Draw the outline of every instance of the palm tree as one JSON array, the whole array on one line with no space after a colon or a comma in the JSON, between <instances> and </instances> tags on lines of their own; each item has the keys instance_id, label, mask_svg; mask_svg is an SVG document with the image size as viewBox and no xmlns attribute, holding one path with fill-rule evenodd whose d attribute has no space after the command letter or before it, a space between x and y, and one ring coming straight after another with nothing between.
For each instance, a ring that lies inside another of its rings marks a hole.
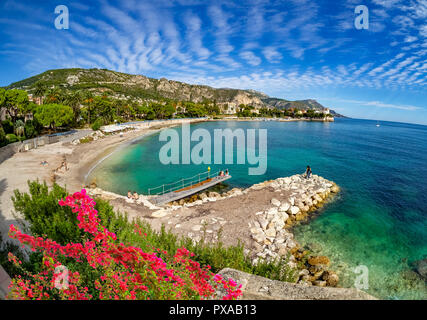
<instances>
[{"instance_id":1,"label":"palm tree","mask_svg":"<svg viewBox=\"0 0 427 320\"><path fill-rule=\"evenodd\" d=\"M17 120L15 123L15 131L16 135L20 137L24 135L25 129L25 125L23 121L21 120Z\"/></svg>"},{"instance_id":2,"label":"palm tree","mask_svg":"<svg viewBox=\"0 0 427 320\"><path fill-rule=\"evenodd\" d=\"M80 115L80 107L84 99L84 98L81 91L76 91L66 96L65 99L64 103L72 108L74 113L74 118L75 122L77 120L79 115Z\"/></svg>"},{"instance_id":3,"label":"palm tree","mask_svg":"<svg viewBox=\"0 0 427 320\"><path fill-rule=\"evenodd\" d=\"M88 112L88 123L90 126L91 122L91 110L93 105L94 99L94 98L93 94L89 91L85 91L82 96L82 101L85 106L87 106Z\"/></svg>"},{"instance_id":4,"label":"palm tree","mask_svg":"<svg viewBox=\"0 0 427 320\"><path fill-rule=\"evenodd\" d=\"M43 104L43 99L47 89L46 85L43 82L39 81L35 84L34 96L40 98L40 104Z\"/></svg>"}]
</instances>

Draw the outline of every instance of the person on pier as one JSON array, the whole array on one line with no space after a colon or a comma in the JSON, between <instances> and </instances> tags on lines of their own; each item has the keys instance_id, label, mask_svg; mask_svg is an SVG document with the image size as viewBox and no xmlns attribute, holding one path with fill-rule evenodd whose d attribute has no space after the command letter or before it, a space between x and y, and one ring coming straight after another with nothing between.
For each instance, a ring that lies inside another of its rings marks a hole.
<instances>
[{"instance_id":1,"label":"person on pier","mask_svg":"<svg viewBox=\"0 0 427 320\"><path fill-rule=\"evenodd\" d=\"M306 179L309 179L311 177L312 173L312 171L309 165L308 164L305 174Z\"/></svg>"}]
</instances>

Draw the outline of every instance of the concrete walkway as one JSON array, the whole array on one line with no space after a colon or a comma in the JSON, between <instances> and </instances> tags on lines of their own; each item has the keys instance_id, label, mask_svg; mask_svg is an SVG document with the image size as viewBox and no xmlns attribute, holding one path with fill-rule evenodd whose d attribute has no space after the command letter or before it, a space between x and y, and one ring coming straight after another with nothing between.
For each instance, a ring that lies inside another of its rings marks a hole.
<instances>
[{"instance_id":1,"label":"concrete walkway","mask_svg":"<svg viewBox=\"0 0 427 320\"><path fill-rule=\"evenodd\" d=\"M187 197L201 191L209 188L215 185L227 180L231 178L230 174L225 176L216 176L210 179L209 182L203 183L190 188L184 188L181 192L180 190L169 192L151 199L149 201L156 205L161 205L177 200Z\"/></svg>"}]
</instances>

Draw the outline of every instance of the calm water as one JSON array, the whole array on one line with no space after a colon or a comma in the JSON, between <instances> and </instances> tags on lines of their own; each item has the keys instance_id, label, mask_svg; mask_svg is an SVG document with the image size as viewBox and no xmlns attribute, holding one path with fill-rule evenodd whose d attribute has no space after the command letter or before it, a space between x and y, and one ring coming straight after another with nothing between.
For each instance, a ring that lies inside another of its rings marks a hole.
<instances>
[{"instance_id":1,"label":"calm water","mask_svg":"<svg viewBox=\"0 0 427 320\"><path fill-rule=\"evenodd\" d=\"M248 176L248 165L210 165L213 171L227 167L234 178L228 180L230 187L245 187L261 181L303 172L306 165L310 165L315 173L336 182L343 190L336 201L326 207L321 215L307 224L299 226L295 231L296 237L301 244L309 246L314 252L320 252L330 257L334 268L340 272L342 286L352 287L356 276L352 269L359 265L366 265L369 269L369 293L381 298L394 299L427 299L426 284L411 274L409 264L416 260L427 257L427 126L382 122L380 127L376 127L376 121L337 119L335 123L297 122L212 122L193 125L191 129L204 128L212 132L216 128L268 128L268 170L263 176ZM206 170L207 165L162 165L158 158L161 145L156 134L144 138L114 153L93 171L89 179L95 179L100 187L125 195L129 189L145 194L150 187L177 180Z\"/></svg>"}]
</instances>

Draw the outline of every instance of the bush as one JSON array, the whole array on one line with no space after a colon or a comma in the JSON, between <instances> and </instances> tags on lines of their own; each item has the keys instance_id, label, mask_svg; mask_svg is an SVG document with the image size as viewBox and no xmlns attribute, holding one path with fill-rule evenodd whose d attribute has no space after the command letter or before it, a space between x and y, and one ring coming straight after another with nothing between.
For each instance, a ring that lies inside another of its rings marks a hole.
<instances>
[{"instance_id":1,"label":"bush","mask_svg":"<svg viewBox=\"0 0 427 320\"><path fill-rule=\"evenodd\" d=\"M8 141L6 139L6 135L2 127L0 125L0 147L1 147L7 144Z\"/></svg>"},{"instance_id":2,"label":"bush","mask_svg":"<svg viewBox=\"0 0 427 320\"><path fill-rule=\"evenodd\" d=\"M6 138L8 142L9 143L13 143L19 141L20 141L16 135L14 134L8 134L7 133Z\"/></svg>"},{"instance_id":3,"label":"bush","mask_svg":"<svg viewBox=\"0 0 427 320\"><path fill-rule=\"evenodd\" d=\"M165 251L170 255L174 255L178 249L184 247L195 254L194 259L203 265L210 265L213 272L217 272L226 267L232 268L276 280L295 282L295 271L287 266L288 259L279 260L272 262L260 262L253 266L251 259L245 254L243 245L225 247L221 241L221 230L218 234L219 241L214 245L207 243L204 239L197 243L193 243L192 239L187 237L180 238L163 226L159 232L152 229L150 224L135 219L132 223L128 221L126 214L115 212L112 206L107 201L100 199L95 199L100 222L116 235L123 243L139 247L143 250L148 251L155 247ZM67 191L55 183L50 192L46 184L34 181L29 183L29 194L15 190L15 196L12 198L16 212L20 213L30 224L30 232L35 235L44 235L61 244L83 241L84 234L77 226L77 216L67 207L61 207L57 201L66 196ZM134 232L135 226L144 233L144 238Z\"/></svg>"},{"instance_id":4,"label":"bush","mask_svg":"<svg viewBox=\"0 0 427 320\"><path fill-rule=\"evenodd\" d=\"M9 120L3 120L1 124L4 130L5 134L15 133L14 132L14 126L12 122L8 119Z\"/></svg>"},{"instance_id":5,"label":"bush","mask_svg":"<svg viewBox=\"0 0 427 320\"><path fill-rule=\"evenodd\" d=\"M38 135L39 132L38 131L34 122L35 121L28 120L25 124L24 130L26 138L29 139L30 139Z\"/></svg>"},{"instance_id":6,"label":"bush","mask_svg":"<svg viewBox=\"0 0 427 320\"><path fill-rule=\"evenodd\" d=\"M93 123L91 127L92 129L92 130L96 131L100 129L100 126L101 128L104 124L103 120L99 118L100 119L98 119Z\"/></svg>"},{"instance_id":7,"label":"bush","mask_svg":"<svg viewBox=\"0 0 427 320\"><path fill-rule=\"evenodd\" d=\"M185 248L178 249L173 256L163 250L153 247L147 252L140 248L123 244L114 233L101 224L97 212L94 208L95 202L82 190L59 202L60 207L67 207L77 214L78 228L85 233L82 243L68 243L62 246L50 239L31 236L23 233L11 225L8 235L42 255L41 272L31 272L22 267L22 261L11 253L7 256L16 268L21 268L23 276L15 276L12 281L8 298L29 300L48 299L86 300L99 299L131 300L138 299L162 300L179 299L207 299L216 298L217 289L221 287L227 292L223 299L235 299L241 295L240 287L231 279L225 280L220 276L211 272L209 266L202 267L190 258L192 254ZM58 273L57 268L65 265L68 270L64 279L64 274ZM140 229L135 225L134 233L144 238ZM66 282L64 287L58 285L65 284L61 280Z\"/></svg>"}]
</instances>

